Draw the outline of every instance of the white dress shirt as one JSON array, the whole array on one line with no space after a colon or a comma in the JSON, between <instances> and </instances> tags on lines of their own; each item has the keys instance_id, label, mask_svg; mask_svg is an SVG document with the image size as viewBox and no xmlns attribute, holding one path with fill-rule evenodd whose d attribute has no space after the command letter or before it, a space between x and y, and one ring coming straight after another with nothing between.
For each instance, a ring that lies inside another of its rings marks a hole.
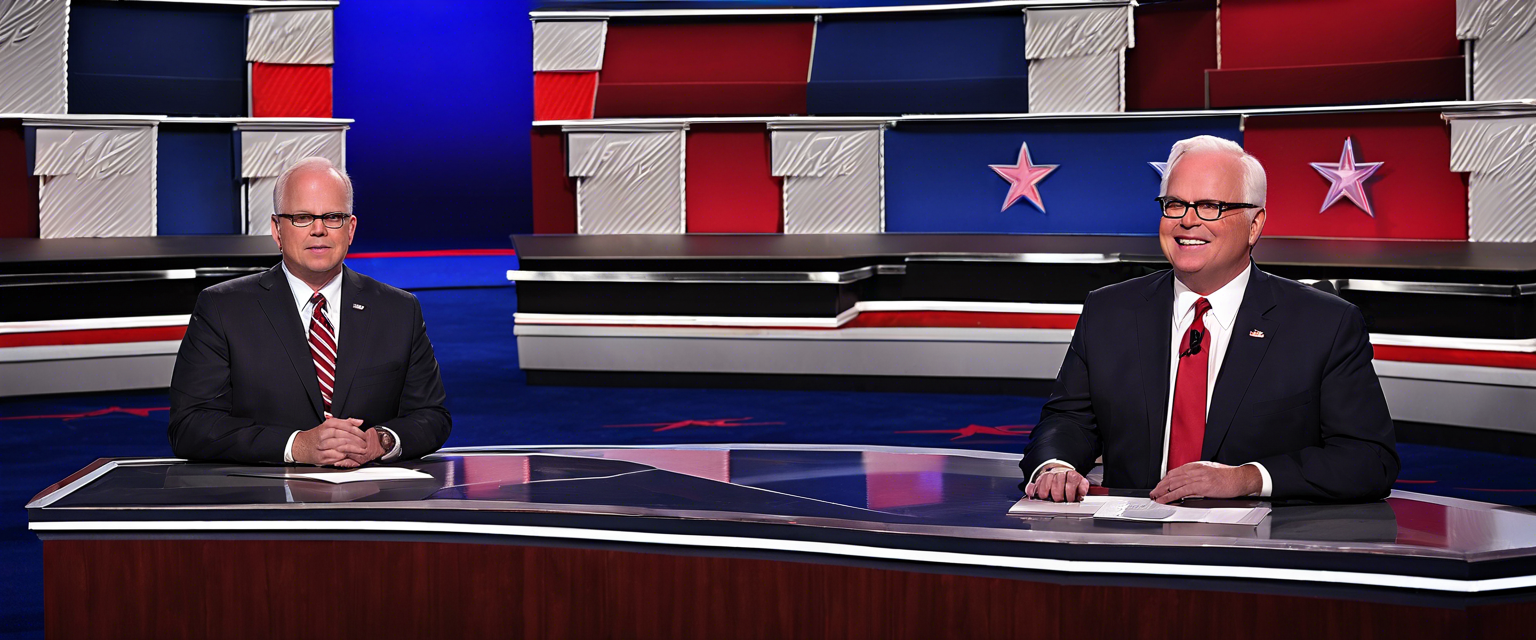
<instances>
[{"instance_id":1,"label":"white dress shirt","mask_svg":"<svg viewBox=\"0 0 1536 640\"><path fill-rule=\"evenodd\" d=\"M1206 405L1208 411L1233 326L1250 278L1251 269L1244 269L1231 281L1206 297L1211 306L1204 316L1207 330L1204 343L1209 351L1208 362ZM1172 327L1170 342L1169 394L1164 424L1164 433L1160 468L1166 476L1173 401L1172 390L1176 389L1180 347L1184 335L1194 323L1194 307L1201 295L1191 290L1175 276ZM1269 497L1272 491L1271 477L1262 464L1252 462L1242 466L1255 466L1261 474L1262 486L1258 496ZM1053 458L1039 465L1030 477L1032 482L1046 465L1055 464L1073 468L1071 464Z\"/></svg>"},{"instance_id":2,"label":"white dress shirt","mask_svg":"<svg viewBox=\"0 0 1536 640\"><path fill-rule=\"evenodd\" d=\"M302 323L306 330L306 340L314 308L311 298L316 291L323 295L326 301L326 307L322 312L330 323L338 348L341 340L341 315L338 311L342 304L342 278L340 273L317 290L292 274L286 267L286 263L282 263L282 269L295 302L296 308ZM395 446L380 459L387 460L400 456L401 446L400 439L397 433L384 427L377 427L388 430L395 440ZM284 450L284 463L293 463L293 444L298 432L290 435Z\"/></svg>"}]
</instances>

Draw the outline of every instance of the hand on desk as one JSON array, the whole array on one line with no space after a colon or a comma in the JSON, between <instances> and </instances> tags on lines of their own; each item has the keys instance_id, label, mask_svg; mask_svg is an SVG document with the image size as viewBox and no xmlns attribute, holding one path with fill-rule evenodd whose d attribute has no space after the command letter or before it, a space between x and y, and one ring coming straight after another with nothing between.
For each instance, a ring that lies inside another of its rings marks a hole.
<instances>
[{"instance_id":1,"label":"hand on desk","mask_svg":"<svg viewBox=\"0 0 1536 640\"><path fill-rule=\"evenodd\" d=\"M1069 466L1050 465L1040 472L1032 483L1027 485L1025 491L1026 497L1057 502L1080 502L1088 493L1090 484L1087 479Z\"/></svg>"},{"instance_id":2,"label":"hand on desk","mask_svg":"<svg viewBox=\"0 0 1536 640\"><path fill-rule=\"evenodd\" d=\"M1150 497L1157 502L1166 504L1189 497L1222 498L1233 498L1257 494L1262 488L1262 478L1258 469L1252 466L1239 466L1235 467L1207 461L1198 461L1186 464L1170 471L1150 493Z\"/></svg>"},{"instance_id":3,"label":"hand on desk","mask_svg":"<svg viewBox=\"0 0 1536 640\"><path fill-rule=\"evenodd\" d=\"M373 450L379 448L377 431L370 429L367 434L360 428L363 421L359 419L344 419L331 417L312 429L302 431L294 438L292 456L294 461L306 464L335 466L345 468L356 467L365 462L383 455L381 450L371 458L365 457Z\"/></svg>"}]
</instances>

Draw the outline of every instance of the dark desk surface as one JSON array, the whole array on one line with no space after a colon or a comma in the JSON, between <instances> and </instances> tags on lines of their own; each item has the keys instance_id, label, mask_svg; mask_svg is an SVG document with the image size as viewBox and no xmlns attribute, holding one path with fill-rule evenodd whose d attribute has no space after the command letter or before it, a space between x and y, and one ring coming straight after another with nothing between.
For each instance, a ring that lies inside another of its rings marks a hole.
<instances>
[{"instance_id":1,"label":"dark desk surface","mask_svg":"<svg viewBox=\"0 0 1536 640\"><path fill-rule=\"evenodd\" d=\"M33 530L41 536L131 536L154 532L238 533L265 532L399 533L503 536L783 551L904 561L1065 572L1279 580L1474 593L1536 587L1536 515L1521 509L1400 492L1383 502L1354 505L1277 506L1259 527L1127 522L1005 515L1019 495L1017 456L975 451L776 445L699 445L673 448L517 447L448 450L404 465L431 474L432 479L342 484L230 475L251 468L160 459L104 459L39 494L28 507Z\"/></svg>"}]
</instances>

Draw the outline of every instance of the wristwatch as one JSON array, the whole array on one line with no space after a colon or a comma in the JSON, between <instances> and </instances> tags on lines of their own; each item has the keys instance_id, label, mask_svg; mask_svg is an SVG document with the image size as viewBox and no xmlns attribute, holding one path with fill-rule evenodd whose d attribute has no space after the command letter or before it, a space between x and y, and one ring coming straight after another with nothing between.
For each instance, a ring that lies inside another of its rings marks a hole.
<instances>
[{"instance_id":1,"label":"wristwatch","mask_svg":"<svg viewBox=\"0 0 1536 640\"><path fill-rule=\"evenodd\" d=\"M375 427L376 431L378 432L380 445L383 450L381 457L390 453L395 447L395 438L389 430Z\"/></svg>"}]
</instances>

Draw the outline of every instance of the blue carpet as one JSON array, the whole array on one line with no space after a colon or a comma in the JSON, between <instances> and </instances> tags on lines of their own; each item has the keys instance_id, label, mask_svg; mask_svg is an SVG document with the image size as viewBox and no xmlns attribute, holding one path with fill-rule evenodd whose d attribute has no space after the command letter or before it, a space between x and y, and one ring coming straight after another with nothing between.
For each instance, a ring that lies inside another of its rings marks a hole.
<instances>
[{"instance_id":1,"label":"blue carpet","mask_svg":"<svg viewBox=\"0 0 1536 640\"><path fill-rule=\"evenodd\" d=\"M648 444L724 442L874 444L1021 451L1043 399L1003 396L838 392L674 389L604 389L528 386L518 366L512 319L516 304L516 287L418 291L442 369L455 426L447 446L566 443L583 444ZM0 638L40 636L42 620L41 543L26 528L25 503L38 492L101 456L170 456L166 433L168 399L164 391L0 400L0 564L7 568L0 584ZM1536 459L1404 444L1400 489L1512 505L1536 504Z\"/></svg>"}]
</instances>

